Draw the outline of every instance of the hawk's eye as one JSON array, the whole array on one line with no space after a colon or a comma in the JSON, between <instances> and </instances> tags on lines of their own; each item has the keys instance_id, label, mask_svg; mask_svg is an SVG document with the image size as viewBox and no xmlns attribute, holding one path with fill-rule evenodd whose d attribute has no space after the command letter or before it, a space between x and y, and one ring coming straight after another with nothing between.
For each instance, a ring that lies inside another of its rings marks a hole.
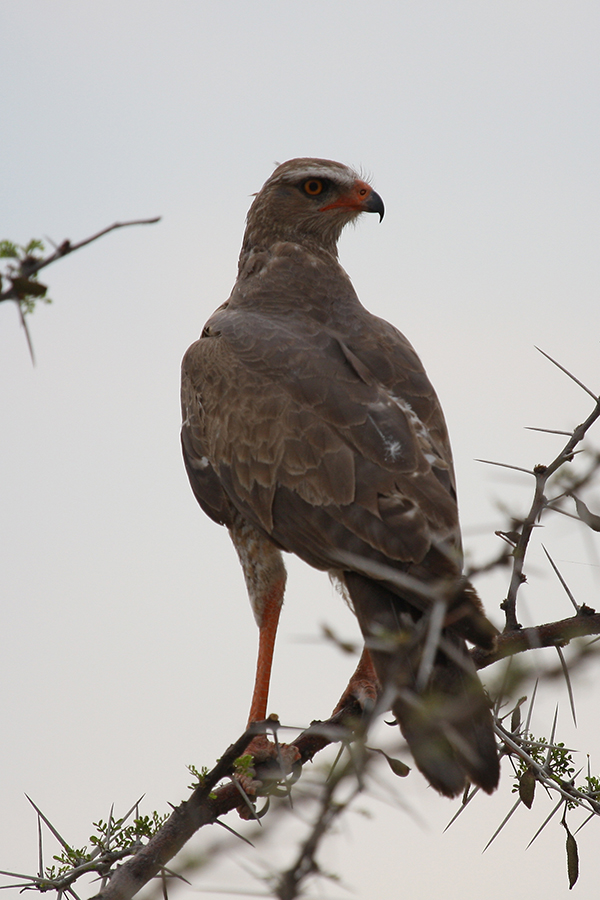
<instances>
[{"instance_id":1,"label":"hawk's eye","mask_svg":"<svg viewBox=\"0 0 600 900\"><path fill-rule=\"evenodd\" d=\"M316 196L323 192L324 185L322 181L318 179L309 179L303 183L303 188L306 194L310 196Z\"/></svg>"}]
</instances>

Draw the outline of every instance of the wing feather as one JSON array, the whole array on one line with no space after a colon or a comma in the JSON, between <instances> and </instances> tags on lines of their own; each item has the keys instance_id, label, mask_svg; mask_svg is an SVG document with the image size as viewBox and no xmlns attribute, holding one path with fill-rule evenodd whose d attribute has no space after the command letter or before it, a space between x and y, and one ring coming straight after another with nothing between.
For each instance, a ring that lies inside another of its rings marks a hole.
<instances>
[{"instance_id":1,"label":"wing feather","mask_svg":"<svg viewBox=\"0 0 600 900\"><path fill-rule=\"evenodd\" d=\"M353 544L355 552L378 555L402 563L419 563L434 544L448 543L459 548L458 524L450 447L439 402L412 347L396 329L360 308L347 334L304 315L291 324L289 309L284 316L225 305L210 320L202 338L191 347L184 360L184 446L189 469L208 459L213 474L232 505L286 548L324 569L333 565L333 556L326 549ZM215 482L211 479L206 504L215 508ZM198 399L194 417L190 412L190 397Z\"/></svg>"}]
</instances>

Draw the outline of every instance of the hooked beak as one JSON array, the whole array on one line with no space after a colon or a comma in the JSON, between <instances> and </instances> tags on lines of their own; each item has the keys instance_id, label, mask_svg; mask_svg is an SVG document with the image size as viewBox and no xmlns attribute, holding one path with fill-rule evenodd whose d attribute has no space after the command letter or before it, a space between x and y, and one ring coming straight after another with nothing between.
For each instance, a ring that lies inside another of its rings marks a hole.
<instances>
[{"instance_id":1,"label":"hooked beak","mask_svg":"<svg viewBox=\"0 0 600 900\"><path fill-rule=\"evenodd\" d=\"M374 212L379 214L380 223L384 217L385 209L383 201L380 195L372 189L371 192L363 207L363 211L368 212Z\"/></svg>"},{"instance_id":2,"label":"hooked beak","mask_svg":"<svg viewBox=\"0 0 600 900\"><path fill-rule=\"evenodd\" d=\"M372 189L367 183L361 180L357 180L348 193L343 195L336 201L321 208L321 211L337 208L342 208L354 210L358 213L363 212L374 212L379 214L380 223L384 216L385 209L383 201L379 194Z\"/></svg>"}]
</instances>

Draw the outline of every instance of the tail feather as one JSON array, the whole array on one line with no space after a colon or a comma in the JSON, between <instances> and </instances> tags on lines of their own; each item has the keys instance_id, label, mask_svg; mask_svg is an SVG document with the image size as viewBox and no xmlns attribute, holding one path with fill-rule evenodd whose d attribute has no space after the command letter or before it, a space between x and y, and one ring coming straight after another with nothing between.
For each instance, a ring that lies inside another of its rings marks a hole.
<instances>
[{"instance_id":1,"label":"tail feather","mask_svg":"<svg viewBox=\"0 0 600 900\"><path fill-rule=\"evenodd\" d=\"M470 658L465 654L464 667L440 652L433 668L432 677L422 694L417 694L408 687L401 690L391 707L419 768L437 790L448 796L455 796L463 791L466 777L489 793L498 785L499 765L489 704Z\"/></svg>"},{"instance_id":2,"label":"tail feather","mask_svg":"<svg viewBox=\"0 0 600 900\"><path fill-rule=\"evenodd\" d=\"M444 795L452 797L463 792L467 779L489 793L498 785L499 764L489 703L459 629L452 626L444 628L425 681L421 670L427 634L427 617L417 613L408 600L393 593L381 584L356 573L346 572L344 578L379 679L391 697L391 707L418 767L434 787Z\"/></svg>"}]
</instances>

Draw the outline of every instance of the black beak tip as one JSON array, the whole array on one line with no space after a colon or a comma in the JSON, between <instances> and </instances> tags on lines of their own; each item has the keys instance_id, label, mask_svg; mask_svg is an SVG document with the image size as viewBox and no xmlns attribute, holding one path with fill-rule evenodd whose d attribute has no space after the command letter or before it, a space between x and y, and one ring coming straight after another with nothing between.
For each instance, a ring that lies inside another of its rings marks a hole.
<instances>
[{"instance_id":1,"label":"black beak tip","mask_svg":"<svg viewBox=\"0 0 600 900\"><path fill-rule=\"evenodd\" d=\"M380 195L376 192L372 191L367 202L366 211L378 213L380 222L384 219L385 209L383 201Z\"/></svg>"}]
</instances>

